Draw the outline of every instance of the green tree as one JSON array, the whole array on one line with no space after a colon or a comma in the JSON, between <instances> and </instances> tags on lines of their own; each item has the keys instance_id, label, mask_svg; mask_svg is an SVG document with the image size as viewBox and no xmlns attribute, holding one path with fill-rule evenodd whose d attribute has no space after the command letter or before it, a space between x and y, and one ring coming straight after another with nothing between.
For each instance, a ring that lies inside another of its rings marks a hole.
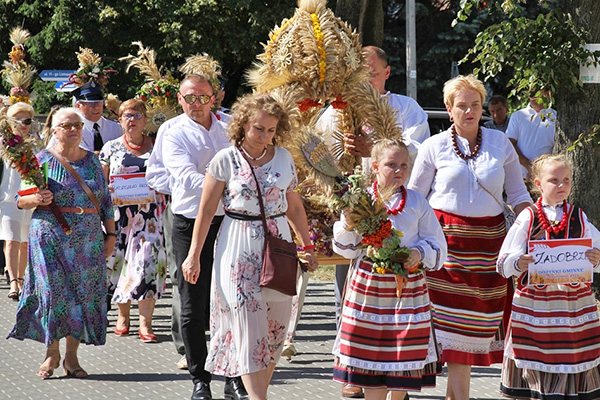
<instances>
[{"instance_id":1,"label":"green tree","mask_svg":"<svg viewBox=\"0 0 600 400\"><path fill-rule=\"evenodd\" d=\"M175 72L187 56L203 52L208 53L220 62L228 82L226 103L231 101L240 93L248 90L244 85L244 74L262 48L260 43L267 40L269 31L284 18L293 15L295 1L221 0L206 0L174 2L163 0L100 0L92 1L70 0L37 0L21 3L6 0L0 3L0 32L6 32L6 40L0 41L0 48L5 55L10 49L7 32L15 25L21 24L32 33L27 49L31 62L39 69L77 69L76 51L81 47L91 48L102 57L105 66L122 72L112 77L108 90L119 95L123 99L132 97L143 81L136 71L125 74L125 64L117 59L135 50L130 43L139 40L158 51L158 63Z\"/></svg>"}]
</instances>

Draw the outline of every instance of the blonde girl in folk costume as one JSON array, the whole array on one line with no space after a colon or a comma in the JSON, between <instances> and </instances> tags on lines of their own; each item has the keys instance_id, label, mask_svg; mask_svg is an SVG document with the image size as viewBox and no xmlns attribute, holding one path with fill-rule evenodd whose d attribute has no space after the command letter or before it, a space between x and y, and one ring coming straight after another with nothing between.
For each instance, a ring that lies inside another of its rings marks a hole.
<instances>
[{"instance_id":1,"label":"blonde girl in folk costume","mask_svg":"<svg viewBox=\"0 0 600 400\"><path fill-rule=\"evenodd\" d=\"M591 238L593 247L584 254L594 266L594 271L599 272L600 250L600 233L588 220L582 210L566 202L571 189L571 168L564 155L546 155L537 158L533 164L534 183L542 194L537 202L520 213L502 245L497 265L498 272L505 277L517 277L517 288L513 299L511 318L506 343L501 382L501 390L504 395L511 398L560 399L600 399L600 321L595 299L589 283L554 284L527 286L529 265L535 260L527 252L529 240L547 240L571 238Z\"/></svg>"},{"instance_id":2,"label":"blonde girl in folk costume","mask_svg":"<svg viewBox=\"0 0 600 400\"><path fill-rule=\"evenodd\" d=\"M435 386L435 379L439 367L430 313L430 302L423 271L408 274L401 296L397 298L395 274L391 273L380 274L372 272L372 263L363 258L364 252L358 248L363 237L354 231L347 231L344 215L334 225L334 251L347 258L355 260L355 266L347 283L340 328L337 334L333 352L335 356L334 380L364 389L365 399L387 399L400 400L404 398L407 390L420 391L421 387ZM441 268L446 257L447 247L441 227L431 207L422 195L403 186L409 174L409 154L405 145L398 139L385 139L378 142L372 149L372 168L376 179L371 188L371 194L375 197L384 189L396 189L386 206L393 227L403 232L402 245L410 248L410 257L404 264L404 269L411 270L422 264L424 270L436 270Z\"/></svg>"}]
</instances>

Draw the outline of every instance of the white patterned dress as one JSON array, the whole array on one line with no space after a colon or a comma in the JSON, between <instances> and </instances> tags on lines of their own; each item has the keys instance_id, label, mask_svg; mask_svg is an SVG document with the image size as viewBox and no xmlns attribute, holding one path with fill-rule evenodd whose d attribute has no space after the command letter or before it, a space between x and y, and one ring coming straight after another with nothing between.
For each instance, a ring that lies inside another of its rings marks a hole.
<instances>
[{"instance_id":1,"label":"white patterned dress","mask_svg":"<svg viewBox=\"0 0 600 400\"><path fill-rule=\"evenodd\" d=\"M216 242L212 282L210 314L210 327L211 337L205 369L215 374L232 377L264 370L272 362L277 362L280 356L290 317L292 297L267 288L260 288L259 283L264 243L263 220L245 220L232 218L227 212L256 217L261 216L256 189L256 183L248 163L237 148L231 147L219 152L210 163L208 173L226 184L222 199L226 215L221 226ZM287 212L286 193L294 190L297 185L296 170L290 152L276 146L272 161L254 169L260 184L266 215L273 216ZM291 242L292 237L286 216L267 220L270 233Z\"/></svg>"},{"instance_id":2,"label":"white patterned dress","mask_svg":"<svg viewBox=\"0 0 600 400\"><path fill-rule=\"evenodd\" d=\"M115 218L117 239L113 253L107 261L108 277L108 293L112 295L112 300L117 303L126 303L131 300L160 299L166 288L166 252L163 233L162 218L166 206L162 195L157 195L157 202L148 204L120 206L115 207ZM128 174L145 172L152 149L138 157L129 152L121 137L106 143L99 154L99 158L102 165L109 166L109 175Z\"/></svg>"}]
</instances>

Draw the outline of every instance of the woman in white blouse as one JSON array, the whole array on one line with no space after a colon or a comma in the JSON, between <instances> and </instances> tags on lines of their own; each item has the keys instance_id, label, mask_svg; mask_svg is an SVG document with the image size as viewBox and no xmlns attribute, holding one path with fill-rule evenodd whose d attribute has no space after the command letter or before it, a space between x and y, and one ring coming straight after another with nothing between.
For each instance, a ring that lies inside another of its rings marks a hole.
<instances>
[{"instance_id":1,"label":"woman in white blouse","mask_svg":"<svg viewBox=\"0 0 600 400\"><path fill-rule=\"evenodd\" d=\"M469 398L471 365L484 366L502 362L504 326L508 319L513 290L511 282L496 273L495 266L499 250L506 232L503 214L502 197L504 190L508 202L517 214L532 202L520 175L520 165L514 148L502 132L479 127L486 91L481 81L470 75L453 78L444 85L444 102L453 124L450 129L426 140L420 148L408 187L427 197L441 224L448 243L448 256L442 269L428 274L427 282L434 307L433 317L437 341L442 350L442 361L448 365L448 382L446 400L465 400Z\"/></svg>"},{"instance_id":2,"label":"woman in white blouse","mask_svg":"<svg viewBox=\"0 0 600 400\"><path fill-rule=\"evenodd\" d=\"M15 198L21 184L21 176L19 172L5 163L0 186L0 239L5 241L5 253L7 269L9 275L10 287L8 297L14 300L18 300L23 286L24 276L27 264L27 255L29 226L33 211L18 209ZM32 106L23 102L17 102L7 110L7 115L10 119L14 133L25 139L29 137L34 115L34 110Z\"/></svg>"}]
</instances>

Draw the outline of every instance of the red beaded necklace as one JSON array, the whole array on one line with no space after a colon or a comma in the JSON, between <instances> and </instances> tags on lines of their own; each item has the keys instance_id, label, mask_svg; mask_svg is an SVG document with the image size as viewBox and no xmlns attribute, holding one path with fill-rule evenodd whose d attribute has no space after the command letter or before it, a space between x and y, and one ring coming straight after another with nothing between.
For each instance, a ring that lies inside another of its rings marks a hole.
<instances>
[{"instance_id":1,"label":"red beaded necklace","mask_svg":"<svg viewBox=\"0 0 600 400\"><path fill-rule=\"evenodd\" d=\"M550 234L552 233L557 234L566 228L568 217L568 208L566 200L563 200L563 215L560 224L553 226L551 226L549 221L543 209L541 196L536 203L538 217L540 221L542 229L546 230Z\"/></svg>"},{"instance_id":2,"label":"red beaded necklace","mask_svg":"<svg viewBox=\"0 0 600 400\"><path fill-rule=\"evenodd\" d=\"M127 146L133 150L140 150L144 144L145 138L143 135L142 139L142 143L138 146L134 146L128 141L127 136L126 134L123 134L123 137Z\"/></svg>"},{"instance_id":3,"label":"red beaded necklace","mask_svg":"<svg viewBox=\"0 0 600 400\"><path fill-rule=\"evenodd\" d=\"M480 150L481 145L482 141L482 131L480 127L479 127L476 140L476 144L473 152L469 155L465 155L460 149L457 142L457 133L454 125L452 125L451 132L452 141L454 150L459 157L466 161L473 158L477 157Z\"/></svg>"},{"instance_id":4,"label":"red beaded necklace","mask_svg":"<svg viewBox=\"0 0 600 400\"><path fill-rule=\"evenodd\" d=\"M388 209L386 205L387 214L390 215L396 215L403 211L406 202L407 192L403 185L402 187L401 185L400 189L402 196L401 200L399 204L396 208L392 209ZM378 183L376 180L373 184L373 192L374 196L376 199L379 197L378 192Z\"/></svg>"}]
</instances>

